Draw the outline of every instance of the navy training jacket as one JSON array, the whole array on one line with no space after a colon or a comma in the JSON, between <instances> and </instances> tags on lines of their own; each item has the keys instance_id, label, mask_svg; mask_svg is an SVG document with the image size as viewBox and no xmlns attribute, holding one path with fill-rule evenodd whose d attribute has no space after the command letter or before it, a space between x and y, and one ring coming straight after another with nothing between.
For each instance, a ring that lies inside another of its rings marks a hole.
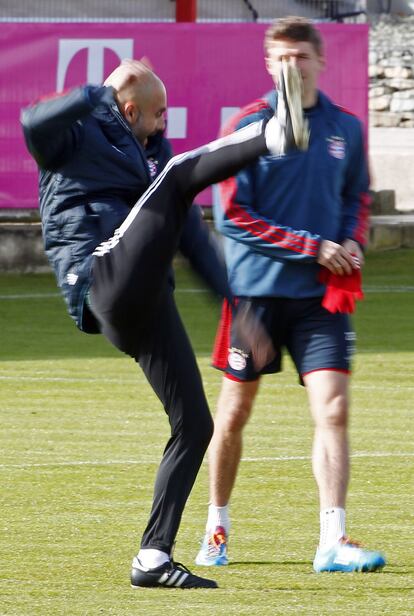
<instances>
[{"instance_id":1,"label":"navy training jacket","mask_svg":"<svg viewBox=\"0 0 414 616\"><path fill-rule=\"evenodd\" d=\"M132 207L163 168L171 155L170 143L160 134L150 138L145 150L137 140L119 111L113 96L112 88L87 85L73 90L66 94L41 101L23 110L21 120L27 147L39 166L39 202L45 251L56 275L58 285L62 291L69 312L80 329L88 333L99 333L99 326L87 304L87 296L91 282L92 253L100 243L109 239L124 220ZM218 295L231 298L220 244L203 221L200 208L194 204L190 209L180 242L180 250L194 268ZM170 282L174 285L172 272Z\"/></svg>"},{"instance_id":2,"label":"navy training jacket","mask_svg":"<svg viewBox=\"0 0 414 616\"><path fill-rule=\"evenodd\" d=\"M304 110L310 129L310 142L308 151L293 150L284 156L265 155L220 185L221 199L215 203L214 212L217 229L225 238L225 251L230 287L235 296L278 297L299 299L323 296L326 286L319 281L320 265L316 262L321 239L328 239L340 243L349 237L364 247L367 237L370 198L368 170L361 122L356 117L335 104L320 91L317 103L313 108ZM277 104L276 92L272 91L267 96L248 105L231 119L224 132L231 132L253 122L273 117Z\"/></svg>"}]
</instances>

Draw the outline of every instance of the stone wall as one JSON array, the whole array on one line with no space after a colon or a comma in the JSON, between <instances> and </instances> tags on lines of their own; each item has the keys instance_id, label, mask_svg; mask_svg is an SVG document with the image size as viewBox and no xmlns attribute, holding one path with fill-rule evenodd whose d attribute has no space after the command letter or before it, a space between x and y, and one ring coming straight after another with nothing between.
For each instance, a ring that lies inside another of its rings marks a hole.
<instances>
[{"instance_id":1,"label":"stone wall","mask_svg":"<svg viewBox=\"0 0 414 616\"><path fill-rule=\"evenodd\" d=\"M6 223L0 222L0 272L36 273L50 271L44 250L40 223L25 223L17 222L13 223L9 222Z\"/></svg>"},{"instance_id":2,"label":"stone wall","mask_svg":"<svg viewBox=\"0 0 414 616\"><path fill-rule=\"evenodd\" d=\"M52 271L49 265L44 252L40 223L26 222L13 223L9 222L3 223L0 218L0 273L43 273ZM373 216L371 220L369 246L369 251L378 251L399 248L414 248L414 214L401 214L394 216ZM212 226L212 220L207 216L207 223Z\"/></svg>"},{"instance_id":3,"label":"stone wall","mask_svg":"<svg viewBox=\"0 0 414 616\"><path fill-rule=\"evenodd\" d=\"M369 98L370 122L371 126L394 127L414 127L414 16L401 17L388 15L380 17L377 22L371 24L369 51L369 75L370 79Z\"/></svg>"}]
</instances>

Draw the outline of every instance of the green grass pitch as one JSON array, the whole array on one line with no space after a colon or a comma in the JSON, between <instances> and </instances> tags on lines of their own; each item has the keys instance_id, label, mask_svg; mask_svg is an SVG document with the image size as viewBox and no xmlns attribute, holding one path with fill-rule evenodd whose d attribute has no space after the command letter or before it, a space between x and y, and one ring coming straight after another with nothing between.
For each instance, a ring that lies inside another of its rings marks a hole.
<instances>
[{"instance_id":1,"label":"green grass pitch","mask_svg":"<svg viewBox=\"0 0 414 616\"><path fill-rule=\"evenodd\" d=\"M73 616L250 615L267 616L291 614L393 615L414 613L414 250L370 254L364 275L366 298L359 306L354 319L359 348L354 364L351 423L352 475L348 500L348 531L350 536L385 552L390 564L379 574L313 574L311 564L318 537L318 504L310 463L312 428L303 391L288 360L282 374L265 378L251 421L246 429L243 459L232 501L231 565L213 571L193 566L193 561L203 534L208 499L206 462L202 468L186 509L176 545L175 557L198 573L215 577L221 586L216 591L132 590L129 585L130 564L149 514L154 476L168 433L166 416L137 366L110 346L102 337L80 334L67 316L51 275L0 275L0 421L0 616ZM213 411L222 377L209 366L209 356L220 306L182 264L177 265L177 301L195 347L210 404Z\"/></svg>"}]
</instances>

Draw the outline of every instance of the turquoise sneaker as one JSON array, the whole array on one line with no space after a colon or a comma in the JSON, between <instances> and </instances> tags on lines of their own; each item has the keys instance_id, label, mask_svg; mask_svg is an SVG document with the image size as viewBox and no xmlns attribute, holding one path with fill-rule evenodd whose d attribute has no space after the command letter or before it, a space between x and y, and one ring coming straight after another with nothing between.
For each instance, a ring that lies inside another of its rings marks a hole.
<instances>
[{"instance_id":1,"label":"turquoise sneaker","mask_svg":"<svg viewBox=\"0 0 414 616\"><path fill-rule=\"evenodd\" d=\"M214 533L206 532L204 538L201 548L195 560L195 563L200 566L221 566L228 565L227 546L227 538L226 533L223 527L220 526L215 529Z\"/></svg>"},{"instance_id":2,"label":"turquoise sneaker","mask_svg":"<svg viewBox=\"0 0 414 616\"><path fill-rule=\"evenodd\" d=\"M316 573L325 572L370 572L375 571L384 567L386 563L385 557L380 552L363 549L360 544L344 537L336 544L325 550L318 548L313 563L313 567Z\"/></svg>"}]
</instances>

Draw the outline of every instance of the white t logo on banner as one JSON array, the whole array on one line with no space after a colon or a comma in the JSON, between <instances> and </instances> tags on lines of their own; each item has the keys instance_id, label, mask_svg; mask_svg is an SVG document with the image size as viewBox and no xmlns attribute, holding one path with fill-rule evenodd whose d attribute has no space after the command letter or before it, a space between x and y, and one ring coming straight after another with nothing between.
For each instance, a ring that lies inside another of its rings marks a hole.
<instances>
[{"instance_id":1,"label":"white t logo on banner","mask_svg":"<svg viewBox=\"0 0 414 616\"><path fill-rule=\"evenodd\" d=\"M187 107L169 107L168 110L167 137L170 139L183 139L187 138Z\"/></svg>"},{"instance_id":2,"label":"white t logo on banner","mask_svg":"<svg viewBox=\"0 0 414 616\"><path fill-rule=\"evenodd\" d=\"M64 91L67 72L72 60L79 51L87 49L87 56L86 75L82 77L82 81L91 84L102 84L106 76L104 72L104 55L105 49L109 49L117 55L120 61L126 58L133 58L134 39L60 39L59 42L56 92ZM167 138L172 139L184 139L188 137L187 133L188 111L187 107L168 107ZM238 111L240 107L222 107L220 121L221 127L233 115Z\"/></svg>"},{"instance_id":3,"label":"white t logo on banner","mask_svg":"<svg viewBox=\"0 0 414 616\"><path fill-rule=\"evenodd\" d=\"M104 79L104 49L110 49L118 56L120 60L133 57L133 39L59 39L59 48L57 74L57 92L63 91L65 82L66 74L70 63L73 58L80 50L87 49L87 61L86 82L92 84L101 84Z\"/></svg>"}]
</instances>

